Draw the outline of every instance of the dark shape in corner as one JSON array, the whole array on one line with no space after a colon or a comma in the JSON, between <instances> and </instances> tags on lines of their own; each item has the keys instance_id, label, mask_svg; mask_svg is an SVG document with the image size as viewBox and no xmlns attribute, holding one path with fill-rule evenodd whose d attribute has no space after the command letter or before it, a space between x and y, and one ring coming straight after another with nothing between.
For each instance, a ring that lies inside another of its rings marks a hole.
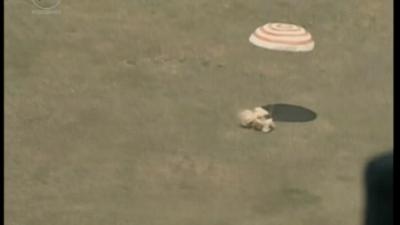
<instances>
[{"instance_id":1,"label":"dark shape in corner","mask_svg":"<svg viewBox=\"0 0 400 225\"><path fill-rule=\"evenodd\" d=\"M272 104L264 106L262 107L267 110L271 113L271 114L274 121L281 122L308 122L316 119L317 118L317 114L311 110L301 106L294 105L288 104L278 103L276 104Z\"/></svg>"},{"instance_id":2,"label":"dark shape in corner","mask_svg":"<svg viewBox=\"0 0 400 225\"><path fill-rule=\"evenodd\" d=\"M375 157L369 160L365 169L364 179L365 191L366 202L365 213L365 218L364 225L393 225L393 178L393 151L389 152Z\"/></svg>"}]
</instances>

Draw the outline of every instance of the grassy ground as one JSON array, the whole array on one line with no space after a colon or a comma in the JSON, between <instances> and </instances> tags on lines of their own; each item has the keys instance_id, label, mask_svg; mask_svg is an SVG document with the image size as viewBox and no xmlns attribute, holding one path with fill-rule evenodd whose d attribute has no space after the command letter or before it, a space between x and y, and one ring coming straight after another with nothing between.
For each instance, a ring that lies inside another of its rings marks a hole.
<instances>
[{"instance_id":1,"label":"grassy ground","mask_svg":"<svg viewBox=\"0 0 400 225\"><path fill-rule=\"evenodd\" d=\"M176 0L62 1L56 14L40 15L30 0L5 0L5 225L18 225L259 225L263 224L280 225L353 225L362 223L363 201L362 170L367 158L391 148L393 138L392 1L354 0L323 1L259 0L198 0L194 1ZM239 128L235 119L238 109L277 102L302 105L318 112L318 120L303 124L279 123L275 131L267 135ZM248 36L258 26L271 21L291 22L305 26L315 36L316 48L312 53L298 54L268 51L248 44Z\"/></svg>"}]
</instances>

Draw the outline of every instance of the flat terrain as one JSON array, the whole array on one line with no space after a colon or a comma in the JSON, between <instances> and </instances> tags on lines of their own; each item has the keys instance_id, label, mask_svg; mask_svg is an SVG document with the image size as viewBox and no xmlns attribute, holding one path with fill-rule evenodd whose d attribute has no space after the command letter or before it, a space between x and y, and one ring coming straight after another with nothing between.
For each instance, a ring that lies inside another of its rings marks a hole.
<instances>
[{"instance_id":1,"label":"flat terrain","mask_svg":"<svg viewBox=\"0 0 400 225\"><path fill-rule=\"evenodd\" d=\"M367 159L392 147L393 135L393 59L393 10L392 1L356 0L320 1L266 0L168 0L63 1L51 14L44 14L29 0L5 0L5 224L10 225L356 225L362 223L364 202L363 189L363 169ZM284 103L302 105L318 113L317 120L307 123L278 123L275 131L267 135L238 127L236 116L238 109L273 103ZM249 44L248 37L255 28L265 23L277 21L302 25L312 33L316 42L315 50L309 53L288 53L265 50Z\"/></svg>"}]
</instances>

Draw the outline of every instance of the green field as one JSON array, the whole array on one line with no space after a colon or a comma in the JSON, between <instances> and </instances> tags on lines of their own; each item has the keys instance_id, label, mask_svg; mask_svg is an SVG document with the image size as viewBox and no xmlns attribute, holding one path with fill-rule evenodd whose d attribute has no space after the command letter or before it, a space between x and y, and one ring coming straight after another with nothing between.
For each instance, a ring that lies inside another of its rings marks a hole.
<instances>
[{"instance_id":1,"label":"green field","mask_svg":"<svg viewBox=\"0 0 400 225\"><path fill-rule=\"evenodd\" d=\"M393 133L393 1L353 0L324 1L320 0L295 1L291 0L168 0L64 1L49 14L44 14L29 0L5 0L5 225L357 225L362 223L364 202L363 169L367 159L392 147ZM308 123L277 123L276 131L266 134L240 128L236 118L238 110L277 102L301 105L318 112L318 119ZM290 53L271 51L255 47L248 42L249 35L260 25L276 21L300 24L312 33L316 43L315 50L309 53Z\"/></svg>"}]
</instances>

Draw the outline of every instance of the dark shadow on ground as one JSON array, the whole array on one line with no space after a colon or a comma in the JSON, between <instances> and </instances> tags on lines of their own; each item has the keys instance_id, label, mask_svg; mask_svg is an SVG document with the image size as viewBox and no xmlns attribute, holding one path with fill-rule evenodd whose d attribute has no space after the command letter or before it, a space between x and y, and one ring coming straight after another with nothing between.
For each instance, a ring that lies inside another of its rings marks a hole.
<instances>
[{"instance_id":1,"label":"dark shadow on ground","mask_svg":"<svg viewBox=\"0 0 400 225\"><path fill-rule=\"evenodd\" d=\"M281 122L307 122L315 120L317 118L317 114L313 111L304 107L296 105L278 103L276 104L272 104L264 106L262 107L264 108L270 112L274 121Z\"/></svg>"}]
</instances>

